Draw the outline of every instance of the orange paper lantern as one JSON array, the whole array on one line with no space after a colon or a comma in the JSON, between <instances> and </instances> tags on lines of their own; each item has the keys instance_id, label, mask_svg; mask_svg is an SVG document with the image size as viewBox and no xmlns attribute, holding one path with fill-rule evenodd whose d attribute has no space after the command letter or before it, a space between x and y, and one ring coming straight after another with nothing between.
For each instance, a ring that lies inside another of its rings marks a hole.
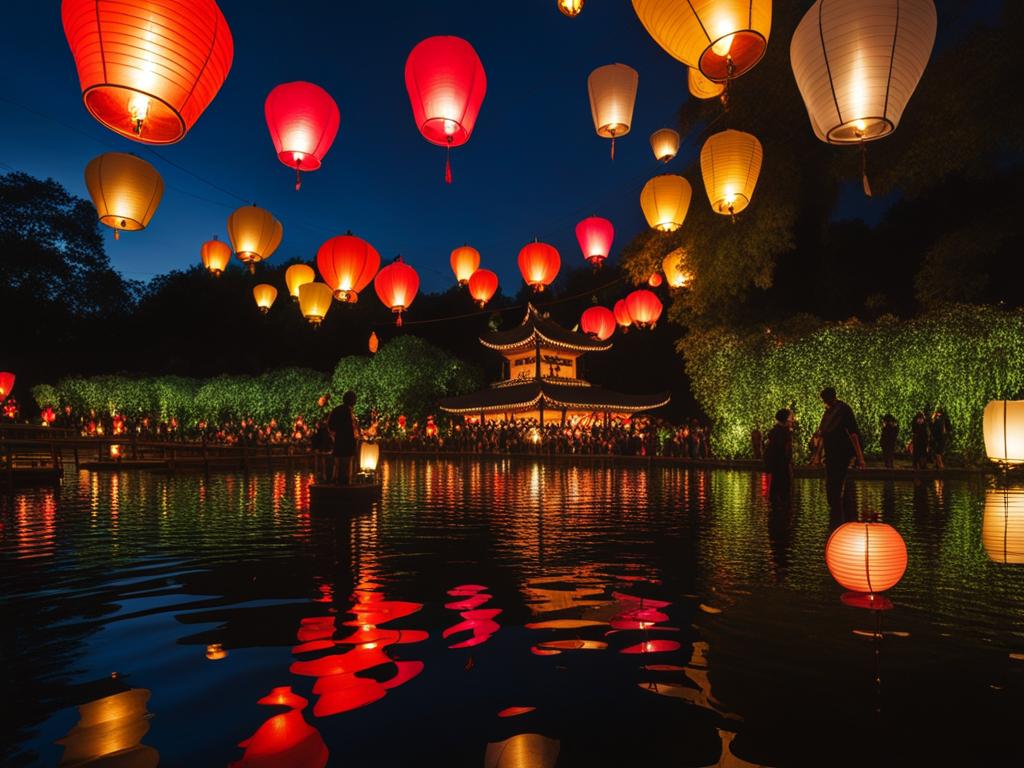
<instances>
[{"instance_id":1,"label":"orange paper lantern","mask_svg":"<svg viewBox=\"0 0 1024 768\"><path fill-rule=\"evenodd\" d=\"M212 240L204 243L201 248L201 259L204 266L208 271L216 277L219 277L227 267L230 260L231 250L229 246L214 236Z\"/></svg>"},{"instance_id":2,"label":"orange paper lantern","mask_svg":"<svg viewBox=\"0 0 1024 768\"><path fill-rule=\"evenodd\" d=\"M600 306L593 306L584 311L581 317L580 326L584 333L599 340L604 341L613 336L616 326L616 319L614 313L606 307Z\"/></svg>"},{"instance_id":3,"label":"orange paper lantern","mask_svg":"<svg viewBox=\"0 0 1024 768\"><path fill-rule=\"evenodd\" d=\"M657 288L662 284L663 280L662 275L658 272L653 272L648 279L648 284L650 287Z\"/></svg>"},{"instance_id":4,"label":"orange paper lantern","mask_svg":"<svg viewBox=\"0 0 1024 768\"><path fill-rule=\"evenodd\" d=\"M630 293L625 300L626 308L633 323L642 328L653 328L662 313L663 307L657 296L651 291L644 289L639 289Z\"/></svg>"},{"instance_id":5,"label":"orange paper lantern","mask_svg":"<svg viewBox=\"0 0 1024 768\"><path fill-rule=\"evenodd\" d=\"M101 223L114 229L116 240L120 231L139 231L148 225L162 198L164 183L159 173L151 164L132 154L116 152L108 152L91 160L85 170L85 183L96 208Z\"/></svg>"},{"instance_id":6,"label":"orange paper lantern","mask_svg":"<svg viewBox=\"0 0 1024 768\"><path fill-rule=\"evenodd\" d=\"M253 295L258 308L263 314L267 314L275 301L278 293L277 289L273 286L269 284L259 284L253 287Z\"/></svg>"},{"instance_id":7,"label":"orange paper lantern","mask_svg":"<svg viewBox=\"0 0 1024 768\"><path fill-rule=\"evenodd\" d=\"M888 590L899 582L907 568L907 552L905 542L896 529L886 523L872 522L848 522L838 527L829 538L825 548L826 566L833 577L842 587L857 593L876 594Z\"/></svg>"},{"instance_id":8,"label":"orange paper lantern","mask_svg":"<svg viewBox=\"0 0 1024 768\"><path fill-rule=\"evenodd\" d=\"M485 269L478 269L470 276L468 284L469 293L482 309L496 292L499 284L498 276L492 271Z\"/></svg>"},{"instance_id":9,"label":"orange paper lantern","mask_svg":"<svg viewBox=\"0 0 1024 768\"><path fill-rule=\"evenodd\" d=\"M374 286L378 296L384 305L390 308L397 316L396 325L402 326L402 314L412 303L418 291L419 283L418 273L410 266L404 263L400 255L395 261L380 270L374 280Z\"/></svg>"},{"instance_id":10,"label":"orange paper lantern","mask_svg":"<svg viewBox=\"0 0 1024 768\"><path fill-rule=\"evenodd\" d=\"M560 255L554 247L546 243L536 241L526 245L520 250L518 258L518 265L525 282L532 287L535 292L541 292L554 281L560 268Z\"/></svg>"},{"instance_id":11,"label":"orange paper lantern","mask_svg":"<svg viewBox=\"0 0 1024 768\"><path fill-rule=\"evenodd\" d=\"M349 233L331 238L320 247L317 256L317 266L325 282L333 288L335 298L341 301L353 302L357 300L359 293L367 286L377 273L380 265L380 256L374 247L364 240Z\"/></svg>"},{"instance_id":12,"label":"orange paper lantern","mask_svg":"<svg viewBox=\"0 0 1024 768\"><path fill-rule=\"evenodd\" d=\"M249 266L250 271L254 273L256 264L269 258L279 245L283 236L283 228L280 222L267 210L252 205L239 207L228 218L227 227L230 239L236 255L241 261Z\"/></svg>"},{"instance_id":13,"label":"orange paper lantern","mask_svg":"<svg viewBox=\"0 0 1024 768\"><path fill-rule=\"evenodd\" d=\"M299 263L289 266L285 273L285 281L293 301L298 301L299 289L301 285L313 282L315 279L315 271L308 265Z\"/></svg>"},{"instance_id":14,"label":"orange paper lantern","mask_svg":"<svg viewBox=\"0 0 1024 768\"><path fill-rule=\"evenodd\" d=\"M296 191L301 187L300 172L305 171L314 171L320 168L324 157L334 142L340 123L340 112L334 99L321 87L309 82L295 81L276 86L267 97L265 104L265 117L279 160L287 166L296 170Z\"/></svg>"},{"instance_id":15,"label":"orange paper lantern","mask_svg":"<svg viewBox=\"0 0 1024 768\"><path fill-rule=\"evenodd\" d=\"M379 347L379 340L375 332L371 332L368 342L368 348L370 353L374 354L378 351Z\"/></svg>"},{"instance_id":16,"label":"orange paper lantern","mask_svg":"<svg viewBox=\"0 0 1024 768\"><path fill-rule=\"evenodd\" d=\"M611 221L601 217L592 216L584 219L578 223L575 230L584 258L595 267L599 267L609 255L614 235L614 228Z\"/></svg>"},{"instance_id":17,"label":"orange paper lantern","mask_svg":"<svg viewBox=\"0 0 1024 768\"><path fill-rule=\"evenodd\" d=\"M450 257L450 264L459 285L466 285L469 279L475 271L479 268L480 262L480 254L476 249L466 245L453 250Z\"/></svg>"},{"instance_id":18,"label":"orange paper lantern","mask_svg":"<svg viewBox=\"0 0 1024 768\"><path fill-rule=\"evenodd\" d=\"M627 330L633 323L625 299L621 299L616 302L613 308L613 313L617 324Z\"/></svg>"}]
</instances>

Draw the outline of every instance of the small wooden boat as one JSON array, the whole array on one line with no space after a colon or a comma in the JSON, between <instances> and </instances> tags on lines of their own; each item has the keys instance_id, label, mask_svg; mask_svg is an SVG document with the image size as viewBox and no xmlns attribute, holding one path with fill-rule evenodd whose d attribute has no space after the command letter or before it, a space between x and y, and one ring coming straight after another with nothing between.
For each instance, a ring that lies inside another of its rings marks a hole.
<instances>
[{"instance_id":1,"label":"small wooden boat","mask_svg":"<svg viewBox=\"0 0 1024 768\"><path fill-rule=\"evenodd\" d=\"M309 486L311 511L319 512L357 512L368 508L373 501L380 498L382 485L377 479L371 481L351 484L314 483Z\"/></svg>"}]
</instances>

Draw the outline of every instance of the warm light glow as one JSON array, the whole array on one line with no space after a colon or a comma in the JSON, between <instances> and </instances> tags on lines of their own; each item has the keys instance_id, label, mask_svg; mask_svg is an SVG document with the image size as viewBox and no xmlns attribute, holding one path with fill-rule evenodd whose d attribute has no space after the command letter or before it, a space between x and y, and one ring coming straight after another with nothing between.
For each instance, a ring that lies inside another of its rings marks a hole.
<instances>
[{"instance_id":1,"label":"warm light glow","mask_svg":"<svg viewBox=\"0 0 1024 768\"><path fill-rule=\"evenodd\" d=\"M13 389L16 378L14 373L5 371L0 371L0 402L2 402L10 393Z\"/></svg>"},{"instance_id":2,"label":"warm light glow","mask_svg":"<svg viewBox=\"0 0 1024 768\"><path fill-rule=\"evenodd\" d=\"M416 126L427 141L440 146L460 146L468 141L473 130L486 92L486 75L479 57L469 42L455 36L437 36L427 38L416 45L410 53L405 66L405 82Z\"/></svg>"},{"instance_id":3,"label":"warm light glow","mask_svg":"<svg viewBox=\"0 0 1024 768\"><path fill-rule=\"evenodd\" d=\"M201 259L204 266L208 271L216 277L219 277L227 267L231 256L231 248L215 236L213 239L204 243L201 248Z\"/></svg>"},{"instance_id":4,"label":"warm light glow","mask_svg":"<svg viewBox=\"0 0 1024 768\"><path fill-rule=\"evenodd\" d=\"M653 328L662 313L663 305L654 293L646 289L636 289L625 298L625 307L633 324L643 328Z\"/></svg>"},{"instance_id":5,"label":"warm light glow","mask_svg":"<svg viewBox=\"0 0 1024 768\"><path fill-rule=\"evenodd\" d=\"M402 326L401 313L408 309L417 294L420 281L418 273L398 256L395 261L380 270L374 280L375 291L383 304L398 315L397 325Z\"/></svg>"},{"instance_id":6,"label":"warm light glow","mask_svg":"<svg viewBox=\"0 0 1024 768\"><path fill-rule=\"evenodd\" d=\"M676 289L686 287L688 283L692 280L692 276L686 266L686 255L684 249L678 249L668 254L663 261L662 265L663 271L670 287Z\"/></svg>"},{"instance_id":7,"label":"warm light glow","mask_svg":"<svg viewBox=\"0 0 1024 768\"><path fill-rule=\"evenodd\" d=\"M663 281L663 278L660 272L653 272L648 279L648 286L655 288L660 287Z\"/></svg>"},{"instance_id":8,"label":"warm light glow","mask_svg":"<svg viewBox=\"0 0 1024 768\"><path fill-rule=\"evenodd\" d=\"M616 328L616 321L614 313L606 307L600 306L593 306L583 312L580 321L580 329L589 336L604 341L612 336Z\"/></svg>"},{"instance_id":9,"label":"warm light glow","mask_svg":"<svg viewBox=\"0 0 1024 768\"><path fill-rule=\"evenodd\" d=\"M262 313L268 313L276 299L278 291L274 286L267 284L259 284L253 287L253 293L256 304Z\"/></svg>"},{"instance_id":10,"label":"warm light glow","mask_svg":"<svg viewBox=\"0 0 1024 768\"><path fill-rule=\"evenodd\" d=\"M316 326L321 323L330 308L332 301L332 292L330 286L325 283L317 282L302 284L299 289L299 302L300 310L309 323Z\"/></svg>"},{"instance_id":11,"label":"warm light glow","mask_svg":"<svg viewBox=\"0 0 1024 768\"><path fill-rule=\"evenodd\" d=\"M538 292L543 290L554 281L560 268L560 256L556 248L546 243L536 241L525 246L520 250L518 257L519 268L525 282Z\"/></svg>"},{"instance_id":12,"label":"warm light glow","mask_svg":"<svg viewBox=\"0 0 1024 768\"><path fill-rule=\"evenodd\" d=\"M313 171L320 168L324 157L334 142L340 123L340 113L336 102L322 87L304 81L296 81L278 85L270 92L265 101L265 118L279 160L288 167L303 171Z\"/></svg>"},{"instance_id":13,"label":"warm light glow","mask_svg":"<svg viewBox=\"0 0 1024 768\"><path fill-rule=\"evenodd\" d=\"M251 271L255 271L255 264L269 258L280 244L283 234L283 228L280 222L267 210L252 205L238 208L228 217L227 228L232 246L238 258L249 266Z\"/></svg>"},{"instance_id":14,"label":"warm light glow","mask_svg":"<svg viewBox=\"0 0 1024 768\"><path fill-rule=\"evenodd\" d=\"M720 97L725 91L725 83L711 81L698 70L688 66L688 89L690 94L696 98L706 100Z\"/></svg>"},{"instance_id":15,"label":"warm light glow","mask_svg":"<svg viewBox=\"0 0 1024 768\"><path fill-rule=\"evenodd\" d=\"M680 137L677 131L667 128L656 130L650 137L650 144L655 157L658 161L667 163L677 155L680 144Z\"/></svg>"},{"instance_id":16,"label":"warm light glow","mask_svg":"<svg viewBox=\"0 0 1024 768\"><path fill-rule=\"evenodd\" d=\"M638 83L638 72L625 64L617 63L598 67L588 76L588 89L594 126L598 136L612 139L628 134L632 121Z\"/></svg>"},{"instance_id":17,"label":"warm light glow","mask_svg":"<svg viewBox=\"0 0 1024 768\"><path fill-rule=\"evenodd\" d=\"M707 195L714 211L724 215L734 215L745 209L750 203L761 168L763 153L759 140L751 134L731 129L714 134L707 139L700 153L701 170Z\"/></svg>"},{"instance_id":18,"label":"warm light glow","mask_svg":"<svg viewBox=\"0 0 1024 768\"><path fill-rule=\"evenodd\" d=\"M1003 400L993 400L988 403L983 412L983 433L986 454L991 461L1003 464L1014 465L1024 463L1024 400L1009 401Z\"/></svg>"},{"instance_id":19,"label":"warm light glow","mask_svg":"<svg viewBox=\"0 0 1024 768\"><path fill-rule=\"evenodd\" d=\"M990 559L997 563L1008 564L1024 564L1024 489L1019 488L991 488L986 490L981 533L983 546Z\"/></svg>"},{"instance_id":20,"label":"warm light glow","mask_svg":"<svg viewBox=\"0 0 1024 768\"><path fill-rule=\"evenodd\" d=\"M164 187L163 179L152 165L134 155L110 151L91 160L85 170L85 183L95 206L101 223L114 229L117 238L119 231L135 231L143 229L148 225L162 198Z\"/></svg>"},{"instance_id":21,"label":"warm light glow","mask_svg":"<svg viewBox=\"0 0 1024 768\"><path fill-rule=\"evenodd\" d=\"M206 648L206 658L210 660L221 660L227 657L228 653L223 647L221 643L215 643L211 644L208 644Z\"/></svg>"},{"instance_id":22,"label":"warm light glow","mask_svg":"<svg viewBox=\"0 0 1024 768\"><path fill-rule=\"evenodd\" d=\"M464 245L453 250L450 257L450 264L456 279L459 285L466 285L474 272L479 268L481 259L479 252L474 248Z\"/></svg>"},{"instance_id":23,"label":"warm light glow","mask_svg":"<svg viewBox=\"0 0 1024 768\"><path fill-rule=\"evenodd\" d=\"M670 174L662 174L651 179L645 184L640 197L640 204L649 226L663 232L671 232L677 230L684 222L692 196L692 189L689 182L681 176Z\"/></svg>"},{"instance_id":24,"label":"warm light glow","mask_svg":"<svg viewBox=\"0 0 1024 768\"><path fill-rule=\"evenodd\" d=\"M375 332L371 332L368 342L368 349L371 354L376 354L379 348L379 340Z\"/></svg>"},{"instance_id":25,"label":"warm light glow","mask_svg":"<svg viewBox=\"0 0 1024 768\"><path fill-rule=\"evenodd\" d=\"M349 302L355 301L360 293L374 278L380 266L380 255L372 245L360 238L350 234L330 238L319 249L317 255L317 267L323 279L332 289L337 300Z\"/></svg>"},{"instance_id":26,"label":"warm light glow","mask_svg":"<svg viewBox=\"0 0 1024 768\"><path fill-rule=\"evenodd\" d=\"M592 216L582 220L576 225L575 232L584 257L588 262L597 267L609 256L614 235L614 228L612 222L602 217Z\"/></svg>"},{"instance_id":27,"label":"warm light glow","mask_svg":"<svg viewBox=\"0 0 1024 768\"><path fill-rule=\"evenodd\" d=\"M585 4L585 0L556 0L556 4L560 12L565 16L569 18L573 18L579 15Z\"/></svg>"},{"instance_id":28,"label":"warm light glow","mask_svg":"<svg viewBox=\"0 0 1024 768\"><path fill-rule=\"evenodd\" d=\"M712 46L713 53L721 57L726 57L730 52L735 35L727 35L715 42Z\"/></svg>"},{"instance_id":29,"label":"warm light glow","mask_svg":"<svg viewBox=\"0 0 1024 768\"><path fill-rule=\"evenodd\" d=\"M477 269L470 277L468 281L468 289L471 296L482 309L496 292L499 285L499 280L497 274L492 271L485 269Z\"/></svg>"},{"instance_id":30,"label":"warm light glow","mask_svg":"<svg viewBox=\"0 0 1024 768\"><path fill-rule=\"evenodd\" d=\"M290 295L293 301L298 301L299 291L300 286L315 281L315 273L311 266L304 264L293 264L286 269L285 276L285 281Z\"/></svg>"},{"instance_id":31,"label":"warm light glow","mask_svg":"<svg viewBox=\"0 0 1024 768\"><path fill-rule=\"evenodd\" d=\"M378 466L380 455L380 443L363 441L360 445L359 464L361 472L371 473L375 472Z\"/></svg>"},{"instance_id":32,"label":"warm light glow","mask_svg":"<svg viewBox=\"0 0 1024 768\"><path fill-rule=\"evenodd\" d=\"M111 444L109 447L109 454L112 459L119 459L121 456L121 446L117 444Z\"/></svg>"},{"instance_id":33,"label":"warm light glow","mask_svg":"<svg viewBox=\"0 0 1024 768\"><path fill-rule=\"evenodd\" d=\"M613 308L613 313L615 317L617 324L625 329L630 327L633 323L633 321L629 313L625 299L621 299L616 302Z\"/></svg>"},{"instance_id":34,"label":"warm light glow","mask_svg":"<svg viewBox=\"0 0 1024 768\"><path fill-rule=\"evenodd\" d=\"M907 552L905 543L899 533L891 525L875 522L849 522L838 527L829 538L825 548L825 562L832 576L843 587L856 593L877 594L894 587L903 576L907 565Z\"/></svg>"}]
</instances>

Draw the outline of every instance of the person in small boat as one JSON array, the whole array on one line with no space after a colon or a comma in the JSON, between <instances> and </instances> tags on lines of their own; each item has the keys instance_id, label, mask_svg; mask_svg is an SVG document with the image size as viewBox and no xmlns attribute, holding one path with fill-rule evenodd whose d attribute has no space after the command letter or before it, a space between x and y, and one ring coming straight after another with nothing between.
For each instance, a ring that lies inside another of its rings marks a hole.
<instances>
[{"instance_id":1,"label":"person in small boat","mask_svg":"<svg viewBox=\"0 0 1024 768\"><path fill-rule=\"evenodd\" d=\"M328 427L333 436L333 445L334 465L333 482L340 484L351 484L353 473L353 465L360 434L358 422L354 412L357 396L353 391L347 391L342 398L342 403L332 410L328 418Z\"/></svg>"}]
</instances>

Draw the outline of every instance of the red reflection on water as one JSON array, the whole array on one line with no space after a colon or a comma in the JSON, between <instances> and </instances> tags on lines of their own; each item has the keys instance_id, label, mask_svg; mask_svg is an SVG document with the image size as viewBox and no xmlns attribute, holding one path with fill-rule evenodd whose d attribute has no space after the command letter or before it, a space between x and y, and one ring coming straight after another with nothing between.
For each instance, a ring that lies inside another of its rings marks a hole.
<instances>
[{"instance_id":1,"label":"red reflection on water","mask_svg":"<svg viewBox=\"0 0 1024 768\"><path fill-rule=\"evenodd\" d=\"M498 712L498 717L503 718L511 717L529 713L530 712L535 711L536 708L531 706L511 706L513 707L508 707Z\"/></svg>"},{"instance_id":2,"label":"red reflection on water","mask_svg":"<svg viewBox=\"0 0 1024 768\"><path fill-rule=\"evenodd\" d=\"M278 766L288 766L292 768L322 768L327 764L329 752L318 730L308 724L302 714L308 703L306 699L293 693L290 687L277 687L256 703L263 705L289 707L289 711L273 716L263 723L253 735L239 744L245 751L241 759L230 766L241 768L272 768Z\"/></svg>"},{"instance_id":3,"label":"red reflection on water","mask_svg":"<svg viewBox=\"0 0 1024 768\"><path fill-rule=\"evenodd\" d=\"M38 501L32 501L26 496L19 497L17 502L16 521L16 534L18 557L22 559L48 555L52 553L55 543L56 501L53 491L48 491L42 493Z\"/></svg>"},{"instance_id":4,"label":"red reflection on water","mask_svg":"<svg viewBox=\"0 0 1024 768\"><path fill-rule=\"evenodd\" d=\"M446 592L449 596L466 598L462 600L447 603L446 608L460 611L459 615L464 620L442 631L442 637L446 639L453 635L468 632L472 633L471 637L448 646L451 649L473 647L484 643L500 629L500 625L493 619L501 613L501 609L483 609L477 608L492 599L492 595L485 593L486 587L481 585L469 584L455 587Z\"/></svg>"},{"instance_id":5,"label":"red reflection on water","mask_svg":"<svg viewBox=\"0 0 1024 768\"><path fill-rule=\"evenodd\" d=\"M639 654L665 652L675 651L681 649L681 644L676 640L647 640L625 648L621 649L619 653L626 654Z\"/></svg>"}]
</instances>

